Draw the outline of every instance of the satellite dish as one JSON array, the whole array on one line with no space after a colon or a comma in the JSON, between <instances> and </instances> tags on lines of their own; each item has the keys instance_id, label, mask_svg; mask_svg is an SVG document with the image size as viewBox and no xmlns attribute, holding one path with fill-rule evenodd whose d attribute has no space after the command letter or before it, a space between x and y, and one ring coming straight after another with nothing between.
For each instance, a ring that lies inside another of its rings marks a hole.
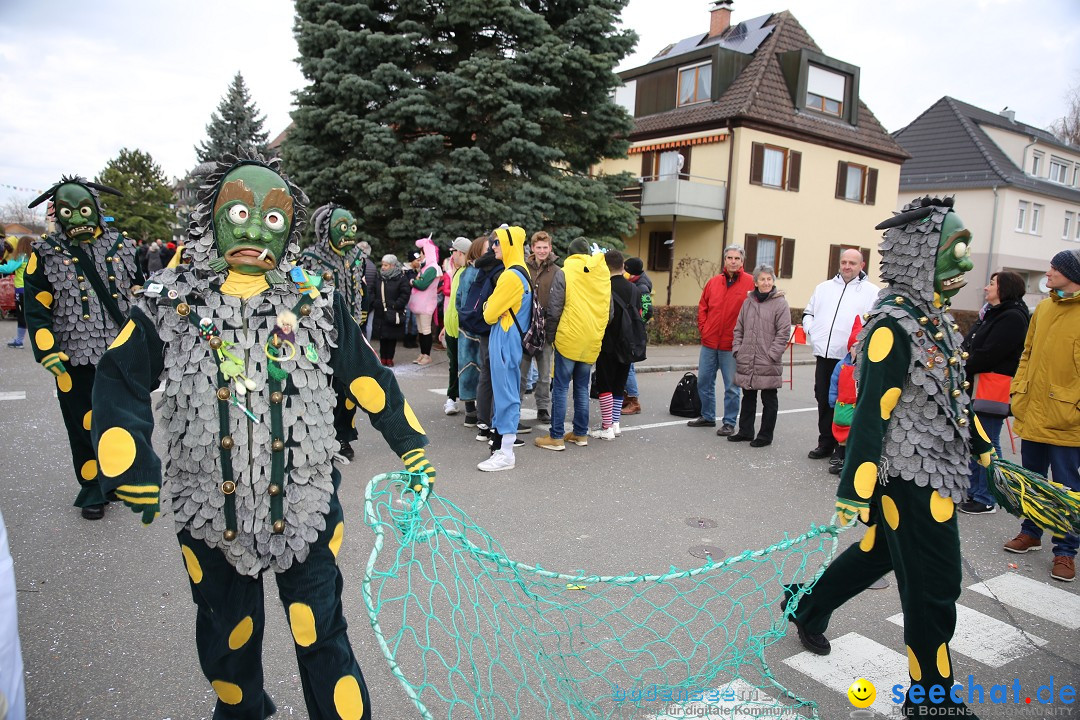
<instances>
[{"instance_id":1,"label":"satellite dish","mask_svg":"<svg viewBox=\"0 0 1080 720\"><path fill-rule=\"evenodd\" d=\"M1047 279L1044 275L1041 279L1038 286L1041 293L1045 294L1049 294L1050 289L1047 283Z\"/></svg>"}]
</instances>

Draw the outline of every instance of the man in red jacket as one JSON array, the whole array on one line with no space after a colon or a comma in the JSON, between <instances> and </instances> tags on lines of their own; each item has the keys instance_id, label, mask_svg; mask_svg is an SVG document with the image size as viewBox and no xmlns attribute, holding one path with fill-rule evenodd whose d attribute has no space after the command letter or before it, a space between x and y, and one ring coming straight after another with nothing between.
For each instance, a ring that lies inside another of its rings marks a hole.
<instances>
[{"instance_id":1,"label":"man in red jacket","mask_svg":"<svg viewBox=\"0 0 1080 720\"><path fill-rule=\"evenodd\" d=\"M698 387L702 407L701 416L688 422L689 427L716 427L716 403L715 392L716 374L719 367L724 383L724 403L722 425L716 435L731 435L734 431L740 405L741 393L735 382L736 363L732 351L733 335L739 312L748 292L754 289L753 277L743 270L744 252L741 247L733 245L726 248L724 254L724 271L708 281L702 293L698 308L698 327L701 338Z\"/></svg>"}]
</instances>

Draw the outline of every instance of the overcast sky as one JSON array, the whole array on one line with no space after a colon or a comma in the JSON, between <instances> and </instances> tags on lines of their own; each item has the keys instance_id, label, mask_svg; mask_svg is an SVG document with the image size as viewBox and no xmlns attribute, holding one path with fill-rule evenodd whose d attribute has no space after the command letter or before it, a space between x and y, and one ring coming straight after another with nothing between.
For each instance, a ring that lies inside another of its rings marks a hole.
<instances>
[{"instance_id":1,"label":"overcast sky","mask_svg":"<svg viewBox=\"0 0 1080 720\"><path fill-rule=\"evenodd\" d=\"M242 72L272 138L288 125L293 94L305 81L294 60L298 53L292 34L294 7L289 0L190 0L183 2L147 2L143 0L0 0L0 204L14 197L28 199L68 172L93 177L125 146L149 152L170 178L183 175L195 163L194 145L205 138L205 126L238 69ZM1080 84L1080 1L1062 0L734 0L734 22L785 9L793 13L826 54L861 67L861 96L889 132L903 127L940 97L949 95L994 112L1010 106L1019 121L1043 128L1065 113L1067 89ZM641 65L667 44L708 29L708 0L630 0L622 21L641 36L634 54L620 65L620 70Z\"/></svg>"}]
</instances>

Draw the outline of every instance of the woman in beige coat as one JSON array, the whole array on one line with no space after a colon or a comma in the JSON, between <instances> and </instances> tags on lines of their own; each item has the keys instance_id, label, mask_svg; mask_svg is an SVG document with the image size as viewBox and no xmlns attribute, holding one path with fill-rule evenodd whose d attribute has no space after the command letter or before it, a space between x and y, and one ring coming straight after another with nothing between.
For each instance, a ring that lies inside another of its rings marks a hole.
<instances>
[{"instance_id":1,"label":"woman in beige coat","mask_svg":"<svg viewBox=\"0 0 1080 720\"><path fill-rule=\"evenodd\" d=\"M734 332L733 351L736 362L736 385L743 389L738 431L727 439L733 442L750 441L750 447L762 447L771 444L778 410L777 390L782 384L782 364L783 354L790 336L790 309L783 292L775 288L775 274L772 266L760 265L753 272L755 289L749 292L742 306ZM756 438L754 432L758 390L762 395L763 418Z\"/></svg>"}]
</instances>

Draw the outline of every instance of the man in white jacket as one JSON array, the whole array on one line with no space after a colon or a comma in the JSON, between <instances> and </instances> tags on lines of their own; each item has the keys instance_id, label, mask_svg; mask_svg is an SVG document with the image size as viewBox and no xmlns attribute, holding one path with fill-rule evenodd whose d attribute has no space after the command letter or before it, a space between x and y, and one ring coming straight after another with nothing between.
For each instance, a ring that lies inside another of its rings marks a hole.
<instances>
[{"instance_id":1,"label":"man in white jacket","mask_svg":"<svg viewBox=\"0 0 1080 720\"><path fill-rule=\"evenodd\" d=\"M868 281L863 257L860 251L852 248L841 252L839 273L817 286L804 311L802 324L816 360L815 383L814 391L818 406L819 437L817 446L807 454L810 459L820 459L832 455L837 445L832 433L833 411L829 404L829 385L834 368L848 351L847 344L855 317L870 312L877 298L880 289Z\"/></svg>"}]
</instances>

